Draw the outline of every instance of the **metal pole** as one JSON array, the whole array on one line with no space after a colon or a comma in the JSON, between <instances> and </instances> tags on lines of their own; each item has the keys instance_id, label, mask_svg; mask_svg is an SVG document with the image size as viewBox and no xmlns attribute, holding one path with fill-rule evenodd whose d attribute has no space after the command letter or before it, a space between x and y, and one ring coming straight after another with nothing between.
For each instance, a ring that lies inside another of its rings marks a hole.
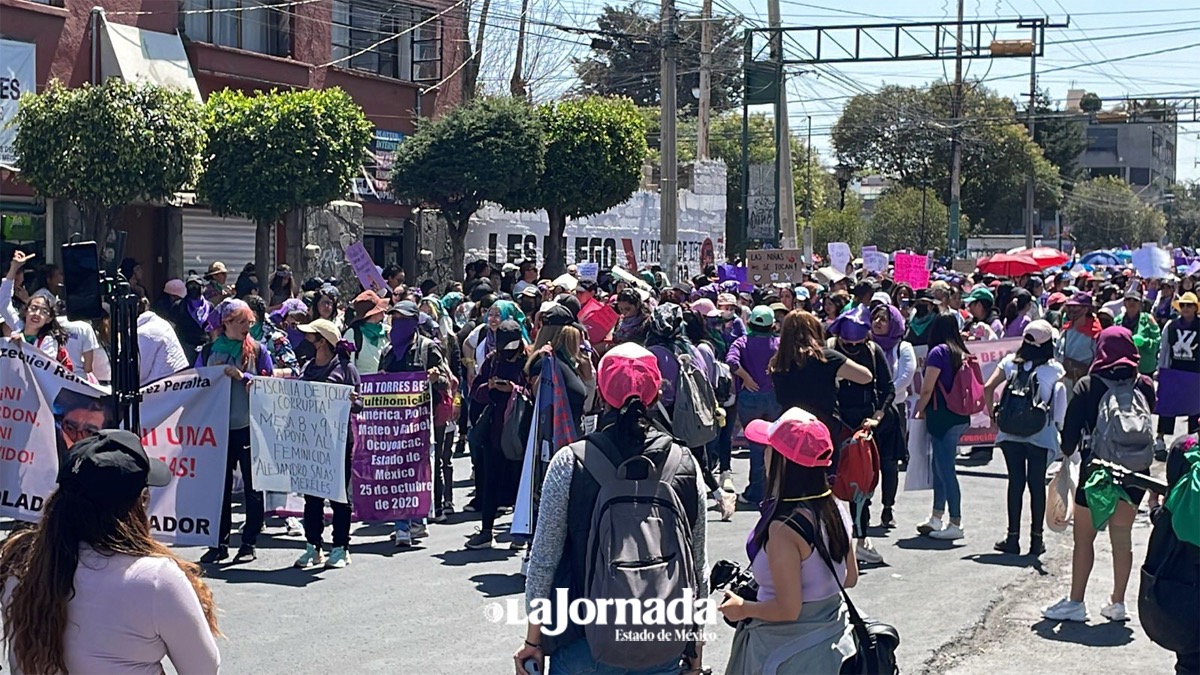
<instances>
[{"instance_id":1,"label":"metal pole","mask_svg":"<svg viewBox=\"0 0 1200 675\"><path fill-rule=\"evenodd\" d=\"M927 206L928 186L926 182L922 182L922 208L921 223L919 241L919 250L926 251L926 222Z\"/></svg>"},{"instance_id":2,"label":"metal pole","mask_svg":"<svg viewBox=\"0 0 1200 675\"><path fill-rule=\"evenodd\" d=\"M804 212L805 224L803 238L803 247L804 257L808 264L812 265L813 245L812 216L813 209L812 198L812 166L811 157L812 135L812 117L808 114L807 119L806 150L806 195Z\"/></svg>"},{"instance_id":3,"label":"metal pole","mask_svg":"<svg viewBox=\"0 0 1200 675\"><path fill-rule=\"evenodd\" d=\"M775 113L776 117L778 169L776 173L777 185L778 227L782 232L782 248L796 248L796 231L795 202L792 159L788 116L786 78L782 64L783 56L781 22L780 0L768 0L768 23L772 29L770 51L772 60L779 64L778 80L779 88Z\"/></svg>"},{"instance_id":4,"label":"metal pole","mask_svg":"<svg viewBox=\"0 0 1200 675\"><path fill-rule=\"evenodd\" d=\"M1036 164L1030 167L1030 174L1027 180L1025 200L1026 213L1025 232L1025 245L1027 249L1032 249L1034 244L1035 218L1035 198ZM1031 141L1035 142L1035 131L1036 119L1034 111L1037 80L1036 72L1038 36L1035 26L1031 43L1033 49L1031 57L1029 100L1027 114L1028 129Z\"/></svg>"},{"instance_id":5,"label":"metal pole","mask_svg":"<svg viewBox=\"0 0 1200 675\"><path fill-rule=\"evenodd\" d=\"M748 193L749 185L749 113L747 100L748 96L744 93L742 108L741 161L740 170L741 214L741 225L740 242L744 251L746 243L749 239L749 211L748 207L749 197ZM752 57L752 45L753 33L751 29L745 29L744 34L744 56L743 73L748 68Z\"/></svg>"},{"instance_id":6,"label":"metal pole","mask_svg":"<svg viewBox=\"0 0 1200 675\"><path fill-rule=\"evenodd\" d=\"M709 158L709 140L711 93L712 17L712 0L703 0L701 22L701 35L699 77L698 125L697 134L697 160L704 160Z\"/></svg>"},{"instance_id":7,"label":"metal pole","mask_svg":"<svg viewBox=\"0 0 1200 675\"><path fill-rule=\"evenodd\" d=\"M949 214L949 226L948 247L951 260L956 259L959 249L959 226L961 203L961 148L960 131L963 101L962 70L964 0L957 0L957 21L955 51L955 79L953 87L951 110L952 121L951 138L952 157Z\"/></svg>"},{"instance_id":8,"label":"metal pole","mask_svg":"<svg viewBox=\"0 0 1200 675\"><path fill-rule=\"evenodd\" d=\"M660 230L661 262L663 271L672 282L677 281L676 271L677 253L677 172L678 168L676 119L677 113L676 96L677 92L675 50L676 33L674 0L661 0L661 69L660 88L661 148L660 215Z\"/></svg>"}]
</instances>

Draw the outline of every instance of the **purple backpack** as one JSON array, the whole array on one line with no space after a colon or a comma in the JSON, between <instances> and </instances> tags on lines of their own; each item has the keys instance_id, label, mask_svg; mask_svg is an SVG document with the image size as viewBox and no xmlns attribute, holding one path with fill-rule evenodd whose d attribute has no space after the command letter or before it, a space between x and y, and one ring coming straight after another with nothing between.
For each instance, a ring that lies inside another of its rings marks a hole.
<instances>
[{"instance_id":1,"label":"purple backpack","mask_svg":"<svg viewBox=\"0 0 1200 675\"><path fill-rule=\"evenodd\" d=\"M948 409L953 413L967 417L983 411L985 406L984 385L981 368L977 358L972 355L966 355L961 366L956 373L949 391L943 388L939 382L938 386L946 402Z\"/></svg>"}]
</instances>

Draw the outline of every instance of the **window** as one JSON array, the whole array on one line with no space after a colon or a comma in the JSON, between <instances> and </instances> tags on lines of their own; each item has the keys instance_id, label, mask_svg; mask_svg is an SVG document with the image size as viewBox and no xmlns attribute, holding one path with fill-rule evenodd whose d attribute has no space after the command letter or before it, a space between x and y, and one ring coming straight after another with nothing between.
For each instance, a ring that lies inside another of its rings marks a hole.
<instances>
[{"instance_id":1,"label":"window","mask_svg":"<svg viewBox=\"0 0 1200 675\"><path fill-rule=\"evenodd\" d=\"M1151 184L1150 168L1131 167L1129 170L1129 184L1143 186Z\"/></svg>"},{"instance_id":2,"label":"window","mask_svg":"<svg viewBox=\"0 0 1200 675\"><path fill-rule=\"evenodd\" d=\"M273 3L256 0L183 0L184 15L183 22L184 33L190 40L204 42L276 56L290 56L290 12L284 8L271 7Z\"/></svg>"},{"instance_id":3,"label":"window","mask_svg":"<svg viewBox=\"0 0 1200 675\"><path fill-rule=\"evenodd\" d=\"M1093 178L1109 176L1121 179L1125 179L1125 172L1123 167L1096 167L1089 170L1090 176Z\"/></svg>"},{"instance_id":4,"label":"window","mask_svg":"<svg viewBox=\"0 0 1200 675\"><path fill-rule=\"evenodd\" d=\"M1087 152L1117 152L1118 138L1118 130L1114 128L1100 128L1092 126L1087 129Z\"/></svg>"},{"instance_id":5,"label":"window","mask_svg":"<svg viewBox=\"0 0 1200 675\"><path fill-rule=\"evenodd\" d=\"M365 0L334 0L333 4L331 40L333 60L346 59L340 65L395 79L420 82L438 80L441 76L441 23L431 10L411 5L397 4L383 5Z\"/></svg>"}]
</instances>

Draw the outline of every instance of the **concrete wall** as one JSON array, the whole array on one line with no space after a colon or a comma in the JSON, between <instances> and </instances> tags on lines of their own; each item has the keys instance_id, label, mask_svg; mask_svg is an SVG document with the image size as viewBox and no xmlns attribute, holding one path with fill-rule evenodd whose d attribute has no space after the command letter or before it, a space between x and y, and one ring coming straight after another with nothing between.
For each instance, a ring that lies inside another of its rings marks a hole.
<instances>
[{"instance_id":1,"label":"concrete wall","mask_svg":"<svg viewBox=\"0 0 1200 675\"><path fill-rule=\"evenodd\" d=\"M639 267L658 263L660 257L659 232L660 222L659 213L660 195L657 191L638 190L627 201L606 212L585 218L568 220L566 231L566 257L568 264L583 261L599 262L604 266L627 263L627 253L631 251ZM698 274L705 260L723 260L725 243L726 191L725 163L708 161L684 167L680 174L678 226L679 264L688 276ZM512 213L490 204L476 214L466 240L467 262L480 257L500 261L513 261L534 254L541 263L549 223L544 212Z\"/></svg>"},{"instance_id":2,"label":"concrete wall","mask_svg":"<svg viewBox=\"0 0 1200 675\"><path fill-rule=\"evenodd\" d=\"M350 296L356 295L360 286L352 269L346 260L345 249L362 238L363 206L355 202L337 201L324 207L308 210L301 223L299 247L300 255L299 260L289 260L301 280L316 277L327 278L333 275L341 279L340 289L352 289Z\"/></svg>"}]
</instances>

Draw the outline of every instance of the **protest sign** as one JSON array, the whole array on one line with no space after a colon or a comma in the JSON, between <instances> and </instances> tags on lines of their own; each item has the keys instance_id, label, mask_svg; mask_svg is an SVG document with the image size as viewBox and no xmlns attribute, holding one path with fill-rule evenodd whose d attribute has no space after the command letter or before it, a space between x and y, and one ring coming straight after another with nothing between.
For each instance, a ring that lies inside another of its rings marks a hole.
<instances>
[{"instance_id":1,"label":"protest sign","mask_svg":"<svg viewBox=\"0 0 1200 675\"><path fill-rule=\"evenodd\" d=\"M746 251L746 276L745 281L757 285L763 285L773 283L798 283L802 281L803 264L802 251L795 249L779 249L763 250L759 249Z\"/></svg>"},{"instance_id":2,"label":"protest sign","mask_svg":"<svg viewBox=\"0 0 1200 675\"><path fill-rule=\"evenodd\" d=\"M905 253L895 253L893 279L897 284L905 283L915 290L927 288L929 284L929 274L926 266L927 256Z\"/></svg>"},{"instance_id":3,"label":"protest sign","mask_svg":"<svg viewBox=\"0 0 1200 675\"><path fill-rule=\"evenodd\" d=\"M889 258L886 253L875 251L864 251L863 256L863 261L864 269L869 273L882 273L886 270Z\"/></svg>"},{"instance_id":4,"label":"protest sign","mask_svg":"<svg viewBox=\"0 0 1200 675\"><path fill-rule=\"evenodd\" d=\"M174 478L169 485L150 489L148 512L155 538L166 543L217 546L228 448L230 384L221 366L187 370L151 383L142 389L143 401L140 408L143 444L148 455L166 463Z\"/></svg>"},{"instance_id":5,"label":"protest sign","mask_svg":"<svg viewBox=\"0 0 1200 675\"><path fill-rule=\"evenodd\" d=\"M1144 279L1160 279L1169 276L1172 272L1172 257L1169 251L1159 247L1154 243L1144 243L1142 247L1131 252L1132 261L1138 276Z\"/></svg>"},{"instance_id":6,"label":"protest sign","mask_svg":"<svg viewBox=\"0 0 1200 675\"><path fill-rule=\"evenodd\" d=\"M970 353L976 356L979 360L984 381L988 380L1005 356L1016 352L1023 341L1019 338L1006 338L1006 339L987 341L967 341L966 345ZM972 416L969 428L964 432L958 443L962 446L989 445L994 442L998 430L985 411ZM917 360L917 366L910 392L919 393L923 384L923 373L925 368L928 348L923 345L913 347ZM911 407L908 411L910 421L915 411Z\"/></svg>"},{"instance_id":7,"label":"protest sign","mask_svg":"<svg viewBox=\"0 0 1200 675\"><path fill-rule=\"evenodd\" d=\"M432 465L433 425L430 383L426 372L382 373L363 376L360 391L364 408L355 421L356 439L352 470L352 498L355 516L364 522L380 522L427 517L431 511L433 484Z\"/></svg>"},{"instance_id":8,"label":"protest sign","mask_svg":"<svg viewBox=\"0 0 1200 675\"><path fill-rule=\"evenodd\" d=\"M346 470L347 441L352 387L345 385L277 378L259 377L252 380L250 393L251 445L254 487L259 490L298 493L347 503Z\"/></svg>"},{"instance_id":9,"label":"protest sign","mask_svg":"<svg viewBox=\"0 0 1200 675\"><path fill-rule=\"evenodd\" d=\"M607 341L611 332L618 322L620 317L617 313L609 304L600 302L593 297L580 309L579 316L580 321L588 331L588 339L591 344L596 345Z\"/></svg>"},{"instance_id":10,"label":"protest sign","mask_svg":"<svg viewBox=\"0 0 1200 675\"><path fill-rule=\"evenodd\" d=\"M827 247L830 257L830 266L842 273L846 273L851 262L852 256L851 250L849 244L842 242L829 242Z\"/></svg>"},{"instance_id":11,"label":"protest sign","mask_svg":"<svg viewBox=\"0 0 1200 675\"><path fill-rule=\"evenodd\" d=\"M385 280L361 242L356 242L345 248L345 256L347 261L351 266L364 289L374 291L382 297L387 297L390 291Z\"/></svg>"},{"instance_id":12,"label":"protest sign","mask_svg":"<svg viewBox=\"0 0 1200 675\"><path fill-rule=\"evenodd\" d=\"M591 262L578 263L577 267L579 278L594 281L598 281L599 271L599 263Z\"/></svg>"}]
</instances>

